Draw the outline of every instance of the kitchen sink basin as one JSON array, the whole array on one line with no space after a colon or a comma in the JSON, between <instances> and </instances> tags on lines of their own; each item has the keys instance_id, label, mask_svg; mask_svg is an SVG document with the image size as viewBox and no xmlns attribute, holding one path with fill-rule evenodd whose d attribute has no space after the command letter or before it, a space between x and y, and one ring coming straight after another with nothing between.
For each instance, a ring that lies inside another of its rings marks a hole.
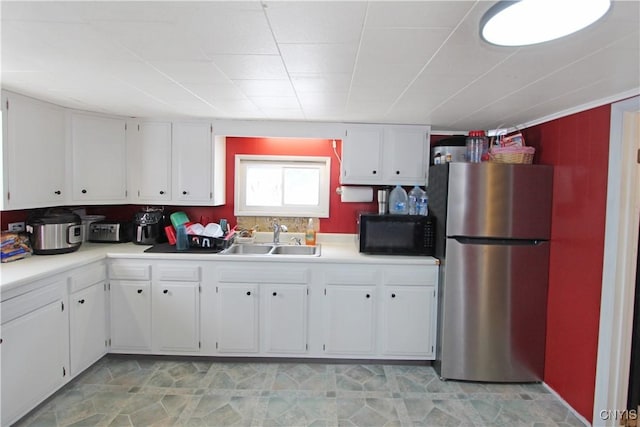
<instances>
[{"instance_id":1,"label":"kitchen sink basin","mask_svg":"<svg viewBox=\"0 0 640 427\"><path fill-rule=\"evenodd\" d=\"M276 255L301 255L314 256L319 255L320 246L297 246L290 245L286 246L275 246L271 254Z\"/></svg>"},{"instance_id":2,"label":"kitchen sink basin","mask_svg":"<svg viewBox=\"0 0 640 427\"><path fill-rule=\"evenodd\" d=\"M234 244L230 247L221 253L226 254L251 255L264 255L269 254L274 247L271 245L264 245L242 244Z\"/></svg>"},{"instance_id":3,"label":"kitchen sink basin","mask_svg":"<svg viewBox=\"0 0 640 427\"><path fill-rule=\"evenodd\" d=\"M312 246L284 245L254 244L240 244L236 243L220 253L223 255L252 255L275 256L320 256L320 245Z\"/></svg>"}]
</instances>

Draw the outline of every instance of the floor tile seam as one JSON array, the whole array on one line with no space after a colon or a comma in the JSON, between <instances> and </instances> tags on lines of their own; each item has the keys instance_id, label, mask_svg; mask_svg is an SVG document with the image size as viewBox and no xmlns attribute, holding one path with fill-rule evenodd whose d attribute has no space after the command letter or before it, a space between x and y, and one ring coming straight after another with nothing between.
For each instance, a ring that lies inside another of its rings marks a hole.
<instances>
[{"instance_id":1,"label":"floor tile seam","mask_svg":"<svg viewBox=\"0 0 640 427\"><path fill-rule=\"evenodd\" d=\"M396 376L395 371L390 365L384 365L383 368L386 377L388 382L391 386L392 391L394 392L398 392L400 391Z\"/></svg>"},{"instance_id":2,"label":"floor tile seam","mask_svg":"<svg viewBox=\"0 0 640 427\"><path fill-rule=\"evenodd\" d=\"M129 392L132 394L154 394L177 395L198 395L198 391L203 389L199 387L185 387L163 386L141 386L134 392Z\"/></svg>"},{"instance_id":3,"label":"floor tile seam","mask_svg":"<svg viewBox=\"0 0 640 427\"><path fill-rule=\"evenodd\" d=\"M398 413L398 418L402 426L406 425L407 426L413 426L413 423L409 415L408 410L405 404L404 399L398 398L394 398L394 403L396 410L397 415Z\"/></svg>"},{"instance_id":4,"label":"floor tile seam","mask_svg":"<svg viewBox=\"0 0 640 427\"><path fill-rule=\"evenodd\" d=\"M535 420L524 420L522 417L523 414L515 413L507 408L505 408L501 405L496 417L493 421L499 420L501 415L505 415L511 418L511 415L515 415L518 419L517 424L526 424L532 426L537 422L542 422L546 424L557 425L556 421L544 415L544 419L538 419L537 416Z\"/></svg>"},{"instance_id":5,"label":"floor tile seam","mask_svg":"<svg viewBox=\"0 0 640 427\"><path fill-rule=\"evenodd\" d=\"M203 395L192 396L192 400L188 403L179 416L178 419L182 424L186 424L186 423L192 416L202 399Z\"/></svg>"}]
</instances>

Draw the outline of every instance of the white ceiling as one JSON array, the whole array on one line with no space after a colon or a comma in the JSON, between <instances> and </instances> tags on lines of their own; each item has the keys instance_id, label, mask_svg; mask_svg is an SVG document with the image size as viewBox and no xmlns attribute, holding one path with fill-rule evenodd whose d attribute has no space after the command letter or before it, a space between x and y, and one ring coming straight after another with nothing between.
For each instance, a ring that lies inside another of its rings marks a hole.
<instances>
[{"instance_id":1,"label":"white ceiling","mask_svg":"<svg viewBox=\"0 0 640 427\"><path fill-rule=\"evenodd\" d=\"M529 47L507 48L488 45L480 40L478 22L495 1L383 1L321 2L299 1L119 2L115 1L75 2L1 2L1 50L2 87L73 108L137 117L182 117L430 124L440 130L486 129L522 124L596 101L640 93L640 0L616 1L602 21L566 39Z\"/></svg>"}]
</instances>

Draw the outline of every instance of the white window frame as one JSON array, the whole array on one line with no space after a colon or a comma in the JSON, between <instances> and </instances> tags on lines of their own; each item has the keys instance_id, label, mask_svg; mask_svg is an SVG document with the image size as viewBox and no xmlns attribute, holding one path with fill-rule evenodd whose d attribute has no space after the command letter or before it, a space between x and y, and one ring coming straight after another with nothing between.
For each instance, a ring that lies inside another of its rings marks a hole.
<instances>
[{"instance_id":1,"label":"white window frame","mask_svg":"<svg viewBox=\"0 0 640 427\"><path fill-rule=\"evenodd\" d=\"M330 184L331 158L320 156L284 156L262 155L235 155L235 163L234 216L269 216L292 217L306 217L329 218ZM247 164L272 164L284 166L306 166L317 167L320 172L319 204L315 206L295 205L272 207L274 206L246 206L246 168Z\"/></svg>"}]
</instances>

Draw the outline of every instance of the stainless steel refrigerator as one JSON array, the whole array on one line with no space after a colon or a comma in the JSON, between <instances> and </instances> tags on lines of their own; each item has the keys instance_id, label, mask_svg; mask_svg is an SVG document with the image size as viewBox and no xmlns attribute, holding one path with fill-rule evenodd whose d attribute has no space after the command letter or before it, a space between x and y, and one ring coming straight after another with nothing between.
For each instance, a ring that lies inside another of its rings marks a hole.
<instances>
[{"instance_id":1,"label":"stainless steel refrigerator","mask_svg":"<svg viewBox=\"0 0 640 427\"><path fill-rule=\"evenodd\" d=\"M486 163L453 163L430 166L427 191L429 198L429 212L436 218L436 233L435 252L440 261L438 333L435 368L441 378L491 382L533 382L543 380L545 346L550 227L553 171L551 166Z\"/></svg>"}]
</instances>

